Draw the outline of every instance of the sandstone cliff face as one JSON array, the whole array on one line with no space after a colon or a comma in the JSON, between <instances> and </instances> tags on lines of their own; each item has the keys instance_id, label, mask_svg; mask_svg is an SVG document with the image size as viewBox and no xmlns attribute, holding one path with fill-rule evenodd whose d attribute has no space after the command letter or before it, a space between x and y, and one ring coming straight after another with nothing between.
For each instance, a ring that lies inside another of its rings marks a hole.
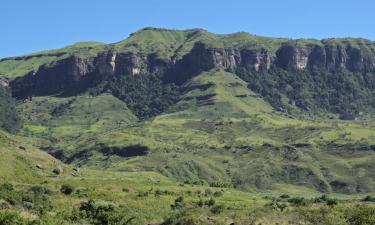
<instances>
[{"instance_id":1,"label":"sandstone cliff face","mask_svg":"<svg viewBox=\"0 0 375 225\"><path fill-rule=\"evenodd\" d=\"M324 46L317 45L297 46L289 44L285 44L276 51L276 65L284 69L302 69L316 67L332 70L339 69L346 69L353 72L369 72L375 70L375 51L367 52L363 49L353 47L349 45L345 46L341 45L322 45Z\"/></svg>"},{"instance_id":2,"label":"sandstone cliff face","mask_svg":"<svg viewBox=\"0 0 375 225\"><path fill-rule=\"evenodd\" d=\"M99 77L107 76L128 75L137 76L142 73L145 74L155 72L164 72L169 67L169 63L162 60L158 59L157 55L153 54L145 56L127 53L117 53L114 51L107 51L98 54L97 57L83 58L73 55L67 58L55 62L54 64L41 66L37 71L33 71L22 77L17 78L11 82L13 95L18 98L25 98L34 95L44 95L60 93L69 89L75 88L81 89L93 82Z\"/></svg>"},{"instance_id":3,"label":"sandstone cliff face","mask_svg":"<svg viewBox=\"0 0 375 225\"><path fill-rule=\"evenodd\" d=\"M286 70L302 70L316 67L329 70L344 69L355 72L364 72L375 71L375 48L360 48L349 45L323 43L319 44L298 45L294 43L286 43L279 47L276 52L271 52L268 48L257 48L212 47L202 42L196 42L190 52L177 61L173 59L162 59L158 57L158 53L142 54L117 52L113 50L107 50L89 58L84 58L74 55L58 61L51 65L43 65L38 70L16 79L10 83L14 96L21 98L32 95L43 95L59 93L67 89L87 86L100 76L109 76L127 75L138 76L144 74L155 73L164 75L174 82L181 83L202 71L218 68L234 71L239 67L244 67L259 72L268 70L273 66L279 67Z\"/></svg>"},{"instance_id":4,"label":"sandstone cliff face","mask_svg":"<svg viewBox=\"0 0 375 225\"><path fill-rule=\"evenodd\" d=\"M9 81L6 79L2 77L0 77L0 87L7 88L8 88L9 84Z\"/></svg>"},{"instance_id":5,"label":"sandstone cliff face","mask_svg":"<svg viewBox=\"0 0 375 225\"><path fill-rule=\"evenodd\" d=\"M187 76L199 73L199 72L209 70L215 68L220 68L228 70L233 72L238 67L242 66L256 71L267 70L271 67L273 59L271 52L266 49L248 49L226 48L217 48L211 47L201 42L197 42L189 53L186 55L179 61L175 65L177 72L174 73L177 75L184 76L180 74L184 74Z\"/></svg>"}]
</instances>

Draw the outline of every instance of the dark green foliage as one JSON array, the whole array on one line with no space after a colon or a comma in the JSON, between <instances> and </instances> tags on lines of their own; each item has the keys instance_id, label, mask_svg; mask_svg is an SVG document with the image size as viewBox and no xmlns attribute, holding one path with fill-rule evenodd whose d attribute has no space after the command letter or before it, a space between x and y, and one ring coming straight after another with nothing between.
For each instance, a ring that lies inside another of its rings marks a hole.
<instances>
[{"instance_id":1,"label":"dark green foliage","mask_svg":"<svg viewBox=\"0 0 375 225\"><path fill-rule=\"evenodd\" d=\"M101 83L95 88L91 88L91 93L98 93L107 92L111 93L118 98L124 101L131 110L140 118L148 118L157 115L166 110L179 99L180 93L179 88L172 83L165 84L158 75L152 74L141 74L136 76L127 75L111 77Z\"/></svg>"},{"instance_id":2,"label":"dark green foliage","mask_svg":"<svg viewBox=\"0 0 375 225\"><path fill-rule=\"evenodd\" d=\"M220 197L224 194L220 191L217 191L213 193L214 197Z\"/></svg>"},{"instance_id":3,"label":"dark green foliage","mask_svg":"<svg viewBox=\"0 0 375 225\"><path fill-rule=\"evenodd\" d=\"M203 207L204 205L204 201L202 199L198 199L200 200L195 204L199 207Z\"/></svg>"},{"instance_id":4,"label":"dark green foliage","mask_svg":"<svg viewBox=\"0 0 375 225\"><path fill-rule=\"evenodd\" d=\"M210 207L214 206L216 202L215 199L211 198L205 202L206 205Z\"/></svg>"},{"instance_id":5,"label":"dark green foliage","mask_svg":"<svg viewBox=\"0 0 375 225\"><path fill-rule=\"evenodd\" d=\"M230 183L221 181L213 181L209 183L210 187L225 188L231 188L234 186Z\"/></svg>"},{"instance_id":6,"label":"dark green foliage","mask_svg":"<svg viewBox=\"0 0 375 225\"><path fill-rule=\"evenodd\" d=\"M294 205L295 206L306 206L308 204L308 200L302 197L294 197L296 198L291 198L287 201L290 203Z\"/></svg>"},{"instance_id":7,"label":"dark green foliage","mask_svg":"<svg viewBox=\"0 0 375 225\"><path fill-rule=\"evenodd\" d=\"M72 194L74 191L74 187L68 184L65 184L61 186L60 190L63 194L68 195Z\"/></svg>"},{"instance_id":8,"label":"dark green foliage","mask_svg":"<svg viewBox=\"0 0 375 225\"><path fill-rule=\"evenodd\" d=\"M14 190L14 186L10 183L5 183L1 185L0 188L0 192L9 192Z\"/></svg>"},{"instance_id":9,"label":"dark green foliage","mask_svg":"<svg viewBox=\"0 0 375 225\"><path fill-rule=\"evenodd\" d=\"M112 205L102 205L98 204L93 200L89 200L89 201L81 203L81 204L79 208L80 215L78 216L89 220L91 224L101 225L122 224L128 224L133 220L132 216L131 218L127 218L125 214L119 209Z\"/></svg>"},{"instance_id":10,"label":"dark green foliage","mask_svg":"<svg viewBox=\"0 0 375 225\"><path fill-rule=\"evenodd\" d=\"M140 197L146 197L150 194L149 193L148 191L142 191L138 192L137 196Z\"/></svg>"},{"instance_id":11,"label":"dark green foliage","mask_svg":"<svg viewBox=\"0 0 375 225\"><path fill-rule=\"evenodd\" d=\"M217 205L213 206L210 210L213 214L219 214L223 212L225 208L223 205Z\"/></svg>"},{"instance_id":12,"label":"dark green foliage","mask_svg":"<svg viewBox=\"0 0 375 225\"><path fill-rule=\"evenodd\" d=\"M279 197L282 199L287 199L291 197L287 194L283 194Z\"/></svg>"},{"instance_id":13,"label":"dark green foliage","mask_svg":"<svg viewBox=\"0 0 375 225\"><path fill-rule=\"evenodd\" d=\"M7 91L7 90L0 85L0 129L3 129L7 131L11 132L15 131L20 128L21 124L21 122L16 111L15 106L15 100L12 99Z\"/></svg>"},{"instance_id":14,"label":"dark green foliage","mask_svg":"<svg viewBox=\"0 0 375 225\"><path fill-rule=\"evenodd\" d=\"M184 207L185 206L185 202L183 197L181 196L180 196L176 199L175 200L175 201L173 205L171 205L171 208L174 209L179 209Z\"/></svg>"},{"instance_id":15,"label":"dark green foliage","mask_svg":"<svg viewBox=\"0 0 375 225\"><path fill-rule=\"evenodd\" d=\"M329 206L333 206L338 204L338 200L334 198L330 198L330 197L324 194L322 196L314 199L314 202L317 203L325 203Z\"/></svg>"},{"instance_id":16,"label":"dark green foliage","mask_svg":"<svg viewBox=\"0 0 375 225\"><path fill-rule=\"evenodd\" d=\"M375 197L370 195L367 195L366 197L362 199L362 201L367 202L375 202Z\"/></svg>"},{"instance_id":17,"label":"dark green foliage","mask_svg":"<svg viewBox=\"0 0 375 225\"><path fill-rule=\"evenodd\" d=\"M331 71L324 69L315 68L311 69L293 71L280 69L275 67L261 74L250 69L239 68L236 73L244 80L249 82L249 88L261 95L276 108L282 108L286 109L289 107L282 100L283 95L288 97L289 101L289 105L295 105L303 110L320 109L338 113L356 113L369 107L375 108L375 103L374 99L375 93L374 89L375 85L375 81L372 74L365 73L365 74L350 72L346 70L337 70Z\"/></svg>"}]
</instances>

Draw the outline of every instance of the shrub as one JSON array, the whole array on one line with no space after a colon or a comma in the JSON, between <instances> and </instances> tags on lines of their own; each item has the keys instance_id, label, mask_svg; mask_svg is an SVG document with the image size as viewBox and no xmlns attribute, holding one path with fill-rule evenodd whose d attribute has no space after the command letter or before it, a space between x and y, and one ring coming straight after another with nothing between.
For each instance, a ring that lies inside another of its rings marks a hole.
<instances>
[{"instance_id":1,"label":"shrub","mask_svg":"<svg viewBox=\"0 0 375 225\"><path fill-rule=\"evenodd\" d=\"M216 205L212 207L210 211L215 214L219 214L224 211L225 207L222 205Z\"/></svg>"},{"instance_id":2,"label":"shrub","mask_svg":"<svg viewBox=\"0 0 375 225\"><path fill-rule=\"evenodd\" d=\"M130 189L128 188L123 188L122 191L125 192L130 192Z\"/></svg>"},{"instance_id":3,"label":"shrub","mask_svg":"<svg viewBox=\"0 0 375 225\"><path fill-rule=\"evenodd\" d=\"M99 225L120 224L124 224L124 225L128 224L134 219L133 217L127 218L127 217L124 213L120 211L114 206L109 204L110 205L99 205L93 200L89 200L89 201L81 203L79 210L82 214L77 216L82 217L90 220L90 224Z\"/></svg>"},{"instance_id":4,"label":"shrub","mask_svg":"<svg viewBox=\"0 0 375 225\"><path fill-rule=\"evenodd\" d=\"M137 196L140 197L146 197L150 194L149 193L148 191L142 191L138 192Z\"/></svg>"},{"instance_id":5,"label":"shrub","mask_svg":"<svg viewBox=\"0 0 375 225\"><path fill-rule=\"evenodd\" d=\"M367 195L366 197L362 199L362 201L367 202L375 202L375 197L373 196Z\"/></svg>"},{"instance_id":6,"label":"shrub","mask_svg":"<svg viewBox=\"0 0 375 225\"><path fill-rule=\"evenodd\" d=\"M223 193L221 191L218 191L214 192L213 196L214 194L214 197L219 197L223 196Z\"/></svg>"},{"instance_id":7,"label":"shrub","mask_svg":"<svg viewBox=\"0 0 375 225\"><path fill-rule=\"evenodd\" d=\"M205 204L210 207L215 205L216 201L212 198L208 199L210 200L207 200Z\"/></svg>"},{"instance_id":8,"label":"shrub","mask_svg":"<svg viewBox=\"0 0 375 225\"><path fill-rule=\"evenodd\" d=\"M181 208L185 206L184 198L181 196L179 196L179 197L175 199L174 205L171 205L172 210L173 209L176 209Z\"/></svg>"},{"instance_id":9,"label":"shrub","mask_svg":"<svg viewBox=\"0 0 375 225\"><path fill-rule=\"evenodd\" d=\"M204 193L206 196L211 195L212 195L212 190L210 189L205 189Z\"/></svg>"},{"instance_id":10,"label":"shrub","mask_svg":"<svg viewBox=\"0 0 375 225\"><path fill-rule=\"evenodd\" d=\"M74 191L74 187L68 184L63 184L65 185L62 185L60 189L61 193L66 194L64 195L69 195L73 193Z\"/></svg>"},{"instance_id":11,"label":"shrub","mask_svg":"<svg viewBox=\"0 0 375 225\"><path fill-rule=\"evenodd\" d=\"M198 199L200 200L196 203L198 207L203 207L204 205L204 201L202 199Z\"/></svg>"},{"instance_id":12,"label":"shrub","mask_svg":"<svg viewBox=\"0 0 375 225\"><path fill-rule=\"evenodd\" d=\"M336 199L327 199L326 204L329 206L334 206L338 204L338 200Z\"/></svg>"},{"instance_id":13,"label":"shrub","mask_svg":"<svg viewBox=\"0 0 375 225\"><path fill-rule=\"evenodd\" d=\"M290 196L286 194L283 194L279 197L282 199L286 199L290 198Z\"/></svg>"},{"instance_id":14,"label":"shrub","mask_svg":"<svg viewBox=\"0 0 375 225\"><path fill-rule=\"evenodd\" d=\"M232 188L233 186L233 184L225 182L219 181L212 181L214 182L210 182L209 185L210 187L223 188Z\"/></svg>"},{"instance_id":15,"label":"shrub","mask_svg":"<svg viewBox=\"0 0 375 225\"><path fill-rule=\"evenodd\" d=\"M1 185L0 188L0 192L6 192L13 191L14 189L13 185L10 183L5 183Z\"/></svg>"},{"instance_id":16,"label":"shrub","mask_svg":"<svg viewBox=\"0 0 375 225\"><path fill-rule=\"evenodd\" d=\"M306 206L308 202L305 198L301 197L294 197L296 198L291 198L287 201L290 203L294 205L295 206Z\"/></svg>"}]
</instances>

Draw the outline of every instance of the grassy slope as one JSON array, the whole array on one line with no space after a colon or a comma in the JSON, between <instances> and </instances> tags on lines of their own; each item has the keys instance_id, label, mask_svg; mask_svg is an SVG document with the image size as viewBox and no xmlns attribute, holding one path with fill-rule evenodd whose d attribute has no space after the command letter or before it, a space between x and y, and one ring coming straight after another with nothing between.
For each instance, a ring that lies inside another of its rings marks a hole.
<instances>
[{"instance_id":1,"label":"grassy slope","mask_svg":"<svg viewBox=\"0 0 375 225\"><path fill-rule=\"evenodd\" d=\"M64 150L67 154L75 152L78 148L83 148L88 142L91 143L96 132L103 132L133 123L138 119L133 115L123 102L109 94L104 94L94 97L84 95L80 96L63 98L53 97L38 97L24 103L19 106L19 111L23 112L24 120L27 121L21 133L22 135L35 137L32 141L37 145L43 147L48 147L53 146L53 150ZM80 139L84 139L86 143L81 143Z\"/></svg>"},{"instance_id":2,"label":"grassy slope","mask_svg":"<svg viewBox=\"0 0 375 225\"><path fill-rule=\"evenodd\" d=\"M38 183L42 181L48 177L53 176L53 169L60 165L66 168L63 164L46 153L34 147L29 145L22 141L20 141L20 137L11 136L0 131L0 183L8 181L20 183ZM37 164L38 165L43 168L37 168Z\"/></svg>"},{"instance_id":3,"label":"grassy slope","mask_svg":"<svg viewBox=\"0 0 375 225\"><path fill-rule=\"evenodd\" d=\"M66 58L71 55L77 55L84 58L89 57L96 56L98 52L103 51L106 47L103 43L93 42L81 42L59 49L39 52L28 55L17 57L5 58L0 61L0 76L4 76L8 78L13 79L17 77L23 76L31 72L36 72L40 66L44 65L48 65L53 63L59 60Z\"/></svg>"},{"instance_id":4,"label":"grassy slope","mask_svg":"<svg viewBox=\"0 0 375 225\"><path fill-rule=\"evenodd\" d=\"M374 143L374 124L367 121L349 122L301 120L289 118L285 115L274 111L272 107L261 98L246 87L246 83L233 74L222 71L211 71L200 74L185 84L186 93L179 102L166 113L148 121L138 123L135 118L128 120L130 113L120 101L109 95L90 98L83 96L76 97L73 103L67 104L72 98L62 98L40 97L18 106L25 116L26 125L22 133L32 138L40 146L63 150L67 156L82 150L90 151L93 155L88 159L84 157L76 159L75 163L83 163L92 168L107 168L111 170L132 171L157 171L167 176L183 180L219 180L225 183L234 183L244 189L299 189L303 186L322 191L336 191L346 193L353 193L357 191L374 191L373 174L374 168L371 163L375 156L372 151L355 151L339 145L369 146ZM99 143L112 147L121 147L140 144L148 146L152 151L148 156L125 158L117 156L104 156L97 153ZM53 117L50 113L60 106L64 110ZM345 185L337 187L330 183L334 181ZM73 107L89 104L93 107ZM335 148L327 147L335 143Z\"/></svg>"},{"instance_id":5,"label":"grassy slope","mask_svg":"<svg viewBox=\"0 0 375 225\"><path fill-rule=\"evenodd\" d=\"M72 99L45 97L21 104L19 109L24 111L31 118L25 118L29 136L45 137L46 133L38 134L40 127L52 127L49 132L53 136L61 138L68 134L61 127L72 126L78 138L82 135L82 145L90 145L91 139L84 136L91 132L99 141L111 146L123 146L136 143L150 146L152 150L151 154L145 157L120 158L94 155L89 162L89 168L83 168L74 176L67 172L61 176L52 176L50 169L29 180L19 179L23 182L17 188L44 180L42 186L52 190L50 197L52 202L54 219L49 219L48 224L60 224L67 221L63 215L70 215L72 207L78 207L81 202L94 199L101 204L112 204L123 209L127 217L134 216L133 224L159 223L175 213L170 206L178 196L183 196L191 217L201 220L204 225L210 221L214 224L228 224L234 221L249 223L275 224L306 223L297 211L301 209L287 203L288 210L283 212L272 210L266 206L281 194L311 198L321 195L310 186L321 180L326 181L330 177L353 181L355 176L362 177L361 182L372 182L372 170L373 154L368 152L348 153L343 152L335 154L317 148L319 143L341 137L326 136L322 141L318 135L321 131L356 129L360 132L352 136L348 134L348 140L354 140L371 134L359 123L348 122L340 125L330 122L303 121L291 119L272 111L271 107L247 88L245 83L233 74L220 71L211 71L201 74L184 85L188 90L179 103L167 113L147 122L141 123L129 121L114 128L111 119L106 126L92 128L92 118L102 118L97 111L99 104L107 117L113 119L127 111L124 106L113 109L111 105L119 101L108 94L93 99L82 95ZM195 181L202 179L230 182L233 177L242 182L241 186L251 192L244 192L230 188L211 188L206 182L202 185L181 184L182 180ZM206 201L213 197L218 205L224 206L224 211L218 214L213 214L208 206L197 208L196 204L200 199ZM288 142L293 143L312 142L313 146L291 152L281 147ZM61 194L59 190L62 184L70 184L79 192L68 196ZM33 152L31 165L49 158L45 153ZM283 174L286 165L295 165L298 173ZM72 144L76 147L76 143L63 138L58 145L67 147ZM268 189L260 192L250 184L258 183ZM213 192L223 192L222 196L205 195L207 188ZM6 145L6 150L19 151L16 143L11 146ZM11 167L21 171L30 171L30 164L26 167ZM333 194L346 204L348 196ZM330 175L322 174L321 167L325 167ZM288 185L277 179L290 180ZM42 164L47 168L52 168L48 162ZM364 196L349 196L357 200ZM30 211L27 217L36 218ZM312 171L314 176L302 174ZM8 169L4 170L11 181ZM56 107L66 105L56 112ZM298 155L298 160L288 158ZM156 194L159 190L168 194ZM51 111L55 111L55 116L51 117ZM273 145L264 147L265 142ZM6 161L15 161L9 157Z\"/></svg>"}]
</instances>

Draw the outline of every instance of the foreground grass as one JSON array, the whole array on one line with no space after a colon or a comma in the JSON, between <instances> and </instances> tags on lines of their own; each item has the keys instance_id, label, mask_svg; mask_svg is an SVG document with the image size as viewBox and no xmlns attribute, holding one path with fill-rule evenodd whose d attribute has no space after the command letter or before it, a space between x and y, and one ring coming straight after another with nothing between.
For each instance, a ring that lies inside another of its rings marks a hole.
<instances>
[{"instance_id":1,"label":"foreground grass","mask_svg":"<svg viewBox=\"0 0 375 225\"><path fill-rule=\"evenodd\" d=\"M83 169L69 174L51 177L46 177L40 184L23 184L8 182L0 184L0 220L9 217L7 221L15 217L19 220L32 221L38 224L169 224L311 224L373 224L374 219L371 213L375 212L375 206L370 202L362 202L363 196L327 196L308 190L300 190L299 194L293 195L282 194L281 190L264 193L243 192L232 188L216 187L203 182L198 182L194 184L177 182L154 172L114 172ZM5 222L1 224L23 224L21 223ZM368 223L357 222L365 220L371 221ZM355 209L362 209L355 214ZM30 198L25 196L35 196Z\"/></svg>"}]
</instances>

